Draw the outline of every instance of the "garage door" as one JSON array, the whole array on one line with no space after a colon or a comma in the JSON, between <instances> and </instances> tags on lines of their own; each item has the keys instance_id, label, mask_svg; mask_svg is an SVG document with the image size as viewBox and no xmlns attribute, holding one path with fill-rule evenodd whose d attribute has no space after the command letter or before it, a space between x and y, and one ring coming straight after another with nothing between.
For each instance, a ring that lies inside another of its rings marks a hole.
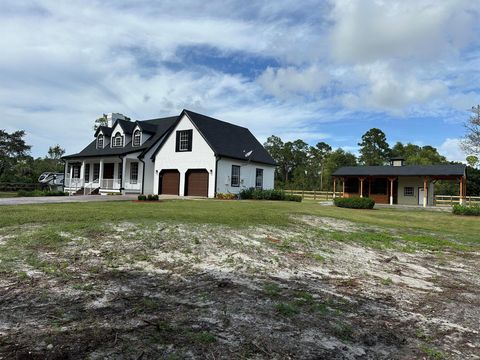
<instances>
[{"instance_id":1,"label":"garage door","mask_svg":"<svg viewBox=\"0 0 480 360\"><path fill-rule=\"evenodd\" d=\"M186 196L203 196L208 197L208 184L209 174L207 170L188 170L186 177Z\"/></svg>"},{"instance_id":2,"label":"garage door","mask_svg":"<svg viewBox=\"0 0 480 360\"><path fill-rule=\"evenodd\" d=\"M165 170L160 173L159 190L159 194L179 195L179 191L180 175L177 170Z\"/></svg>"}]
</instances>

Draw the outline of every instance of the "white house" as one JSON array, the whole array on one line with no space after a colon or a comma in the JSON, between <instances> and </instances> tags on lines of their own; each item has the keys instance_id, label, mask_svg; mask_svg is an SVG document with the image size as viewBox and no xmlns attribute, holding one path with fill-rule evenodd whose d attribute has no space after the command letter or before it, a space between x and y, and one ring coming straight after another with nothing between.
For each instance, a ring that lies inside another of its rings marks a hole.
<instances>
[{"instance_id":1,"label":"white house","mask_svg":"<svg viewBox=\"0 0 480 360\"><path fill-rule=\"evenodd\" d=\"M65 191L74 194L106 194L113 193L164 194L213 197L218 193L238 193L242 189L253 187L257 188L270 189L274 187L275 162L269 154L248 129L187 110L183 110L179 116L140 121L131 121L120 114L108 114L108 126L100 126L95 133L95 139L81 152L63 157L65 164Z\"/></svg>"}]
</instances>

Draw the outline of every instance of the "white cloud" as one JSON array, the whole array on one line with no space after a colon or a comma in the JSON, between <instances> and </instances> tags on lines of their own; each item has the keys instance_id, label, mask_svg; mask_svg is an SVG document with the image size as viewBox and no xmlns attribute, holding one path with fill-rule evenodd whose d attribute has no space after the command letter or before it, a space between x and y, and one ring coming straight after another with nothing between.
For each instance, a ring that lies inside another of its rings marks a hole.
<instances>
[{"instance_id":1,"label":"white cloud","mask_svg":"<svg viewBox=\"0 0 480 360\"><path fill-rule=\"evenodd\" d=\"M264 89L268 93L284 99L293 94L299 93L302 94L312 94L316 92L327 83L330 77L316 66L312 66L305 69L299 69L294 67L276 68L276 69L268 67L258 79L259 82Z\"/></svg>"},{"instance_id":2,"label":"white cloud","mask_svg":"<svg viewBox=\"0 0 480 360\"><path fill-rule=\"evenodd\" d=\"M456 138L446 138L444 142L439 146L439 153L446 156L447 160L452 161L456 161L465 163L466 154L462 150L460 146L460 139Z\"/></svg>"},{"instance_id":3,"label":"white cloud","mask_svg":"<svg viewBox=\"0 0 480 360\"><path fill-rule=\"evenodd\" d=\"M388 64L378 62L370 65L358 66L354 68L358 80L361 84L355 93L348 93L343 96L344 104L348 107L354 109L370 109L386 111L396 115L402 115L406 109L414 105L421 104L443 97L448 93L448 88L446 84L439 80L431 79L419 80L413 73L407 74L401 74L400 71L393 70Z\"/></svg>"},{"instance_id":4,"label":"white cloud","mask_svg":"<svg viewBox=\"0 0 480 360\"><path fill-rule=\"evenodd\" d=\"M219 2L124 0L107 1L3 0L0 6L0 84L0 127L9 130L26 129L36 155L44 155L50 145L60 142L70 152L80 150L92 137L91 124L98 115L115 110L140 119L178 113L182 108L189 108L249 127L261 139L277 133L288 139L301 137L313 142L331 135L322 124L352 117L359 121L375 112L402 115L423 111L431 115L455 118L463 106L478 98L478 51L467 51L479 42L476 35L478 8L474 2L446 0L441 2L425 1L387 2L368 0L357 2L339 0L334 2L310 0L296 3L286 0L271 2L240 2L233 0ZM200 55L211 50L236 65L246 59L244 69L229 71L212 61L186 63L182 50L193 46L199 48Z\"/></svg>"},{"instance_id":5,"label":"white cloud","mask_svg":"<svg viewBox=\"0 0 480 360\"><path fill-rule=\"evenodd\" d=\"M331 16L335 24L331 32L331 39L334 56L341 61L353 63L366 62L396 58L436 59L452 53L456 53L468 44L473 38L473 30L478 17L478 2L465 0L405 0L397 1L365 0L361 1L349 0L336 0Z\"/></svg>"}]
</instances>

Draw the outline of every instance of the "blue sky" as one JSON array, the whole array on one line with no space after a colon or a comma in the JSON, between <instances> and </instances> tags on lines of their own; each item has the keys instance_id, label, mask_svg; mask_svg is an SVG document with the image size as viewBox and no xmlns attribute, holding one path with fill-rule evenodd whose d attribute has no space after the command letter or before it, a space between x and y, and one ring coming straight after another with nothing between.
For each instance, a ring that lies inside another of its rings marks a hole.
<instances>
[{"instance_id":1,"label":"blue sky","mask_svg":"<svg viewBox=\"0 0 480 360\"><path fill-rule=\"evenodd\" d=\"M81 150L93 137L92 125L95 118L106 112L120 112L134 119L145 119L176 114L185 108L249 127L262 142L272 133L286 140L303 139L311 144L321 141L356 152L360 136L371 127L383 129L392 145L397 141L434 145L451 160L463 160L465 156L457 146L464 133L463 123L469 116L468 109L480 102L480 0L326 1L192 1L112 0L108 1L2 0L0 8L0 127L10 131L25 129L34 156L44 156L50 146L58 143L70 153Z\"/></svg>"}]
</instances>

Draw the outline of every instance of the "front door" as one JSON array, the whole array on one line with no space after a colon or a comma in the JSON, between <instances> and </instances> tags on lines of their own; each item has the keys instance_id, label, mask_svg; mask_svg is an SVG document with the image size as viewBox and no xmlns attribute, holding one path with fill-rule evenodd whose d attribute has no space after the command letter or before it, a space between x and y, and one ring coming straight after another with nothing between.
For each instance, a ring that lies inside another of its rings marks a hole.
<instances>
[{"instance_id":1,"label":"front door","mask_svg":"<svg viewBox=\"0 0 480 360\"><path fill-rule=\"evenodd\" d=\"M106 179L113 179L114 177L114 163L105 163L104 165L104 169L103 178Z\"/></svg>"},{"instance_id":2,"label":"front door","mask_svg":"<svg viewBox=\"0 0 480 360\"><path fill-rule=\"evenodd\" d=\"M419 193L418 200L418 205L422 205L423 207L423 202L425 191L423 187L419 187L418 190L418 195ZM428 204L428 187L427 190L427 195L426 193L427 199L427 206Z\"/></svg>"}]
</instances>

